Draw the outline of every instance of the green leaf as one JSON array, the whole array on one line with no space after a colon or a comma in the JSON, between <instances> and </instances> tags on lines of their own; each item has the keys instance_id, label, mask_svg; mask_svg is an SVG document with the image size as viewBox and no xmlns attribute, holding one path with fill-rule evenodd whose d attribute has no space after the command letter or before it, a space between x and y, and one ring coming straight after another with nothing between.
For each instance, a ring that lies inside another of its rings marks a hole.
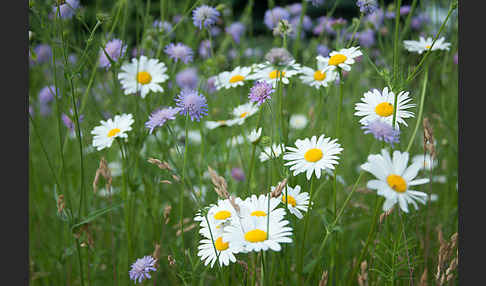
<instances>
[{"instance_id":1,"label":"green leaf","mask_svg":"<svg viewBox=\"0 0 486 286\"><path fill-rule=\"evenodd\" d=\"M123 204L121 203L108 207L104 208L94 211L86 216L82 221L72 226L71 229L72 231L76 228L88 223L92 221L98 217L117 208Z\"/></svg>"}]
</instances>

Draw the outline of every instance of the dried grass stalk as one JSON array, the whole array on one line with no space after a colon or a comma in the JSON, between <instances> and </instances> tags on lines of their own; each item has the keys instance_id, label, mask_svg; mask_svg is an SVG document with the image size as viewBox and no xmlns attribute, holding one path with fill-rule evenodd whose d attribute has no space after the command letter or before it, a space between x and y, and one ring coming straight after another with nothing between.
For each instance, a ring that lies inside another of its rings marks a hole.
<instances>
[{"instance_id":1,"label":"dried grass stalk","mask_svg":"<svg viewBox=\"0 0 486 286\"><path fill-rule=\"evenodd\" d=\"M108 193L111 194L112 177L111 172L108 166L107 162L103 156L100 161L99 167L96 171L94 180L93 181L93 190L96 194L97 190L97 186L101 176L105 179L106 183L105 185Z\"/></svg>"}]
</instances>

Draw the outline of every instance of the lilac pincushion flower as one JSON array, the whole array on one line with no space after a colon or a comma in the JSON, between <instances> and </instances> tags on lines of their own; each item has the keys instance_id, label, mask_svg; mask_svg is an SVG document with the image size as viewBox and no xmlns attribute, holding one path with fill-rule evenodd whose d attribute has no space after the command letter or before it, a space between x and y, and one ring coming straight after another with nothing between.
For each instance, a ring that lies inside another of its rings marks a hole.
<instances>
[{"instance_id":1,"label":"lilac pincushion flower","mask_svg":"<svg viewBox=\"0 0 486 286\"><path fill-rule=\"evenodd\" d=\"M388 143L393 146L394 143L398 143L399 139L400 131L392 127L392 125L385 122L379 119L370 122L366 125L361 128L365 130L364 134L372 133L374 137L378 140Z\"/></svg>"},{"instance_id":2,"label":"lilac pincushion flower","mask_svg":"<svg viewBox=\"0 0 486 286\"><path fill-rule=\"evenodd\" d=\"M149 116L149 120L145 123L146 128L150 128L149 133L151 134L156 127L160 127L164 125L166 121L175 119L177 114L180 110L179 108L169 107L165 107L167 108L162 108L155 111Z\"/></svg>"},{"instance_id":3,"label":"lilac pincushion flower","mask_svg":"<svg viewBox=\"0 0 486 286\"><path fill-rule=\"evenodd\" d=\"M204 115L208 115L207 110L208 112L206 98L196 90L184 89L180 93L175 99L177 107L180 108L179 112L184 115L189 115L192 121L199 121Z\"/></svg>"},{"instance_id":4,"label":"lilac pincushion flower","mask_svg":"<svg viewBox=\"0 0 486 286\"><path fill-rule=\"evenodd\" d=\"M420 30L426 23L430 22L430 19L427 13L423 12L421 13L414 17L413 16L410 23L410 27L415 30Z\"/></svg>"},{"instance_id":5,"label":"lilac pincushion flower","mask_svg":"<svg viewBox=\"0 0 486 286\"><path fill-rule=\"evenodd\" d=\"M40 114L44 116L48 115L51 111L49 104L54 98L56 94L55 95L56 90L54 85L49 85L51 86L46 86L40 90L38 97L39 102ZM59 88L58 90L58 94L60 95Z\"/></svg>"},{"instance_id":6,"label":"lilac pincushion flower","mask_svg":"<svg viewBox=\"0 0 486 286\"><path fill-rule=\"evenodd\" d=\"M59 11L58 13L58 8L56 4L52 9L52 11L57 17L59 12L62 19L69 19L73 17L76 11L79 7L79 0L66 0L65 3L59 6Z\"/></svg>"},{"instance_id":7,"label":"lilac pincushion flower","mask_svg":"<svg viewBox=\"0 0 486 286\"><path fill-rule=\"evenodd\" d=\"M150 271L156 271L155 264L157 260L155 259L151 256L145 256L142 258L140 258L135 261L131 266L131 270L129 272L130 279L134 281L136 285L138 279L138 283L141 283L143 280L151 278Z\"/></svg>"},{"instance_id":8,"label":"lilac pincushion flower","mask_svg":"<svg viewBox=\"0 0 486 286\"><path fill-rule=\"evenodd\" d=\"M312 21L310 17L306 15L304 15L302 25L303 30L306 31L310 31L312 28ZM295 32L295 37L298 25L300 21L300 16L295 16L297 17L293 17L290 21L290 25L291 23L292 27Z\"/></svg>"},{"instance_id":9,"label":"lilac pincushion flower","mask_svg":"<svg viewBox=\"0 0 486 286\"><path fill-rule=\"evenodd\" d=\"M287 10L289 11L292 16L300 16L302 9L302 4L300 3L293 3L293 4L286 6Z\"/></svg>"},{"instance_id":10,"label":"lilac pincushion flower","mask_svg":"<svg viewBox=\"0 0 486 286\"><path fill-rule=\"evenodd\" d=\"M317 48L317 53L322 56L325 57L329 56L330 50L326 45L318 44L316 50Z\"/></svg>"},{"instance_id":11,"label":"lilac pincushion flower","mask_svg":"<svg viewBox=\"0 0 486 286\"><path fill-rule=\"evenodd\" d=\"M458 55L457 51L454 55L453 60L456 65L458 64Z\"/></svg>"},{"instance_id":12,"label":"lilac pincushion flower","mask_svg":"<svg viewBox=\"0 0 486 286\"><path fill-rule=\"evenodd\" d=\"M378 30L382 25L384 20L385 14L383 10L384 9L379 8L381 9L377 9L373 12L369 14L365 17L365 23L369 23L373 25L374 29Z\"/></svg>"},{"instance_id":13,"label":"lilac pincushion flower","mask_svg":"<svg viewBox=\"0 0 486 286\"><path fill-rule=\"evenodd\" d=\"M163 30L166 33L171 33L173 28L171 23L167 21L165 21L155 20L152 26L155 28L159 30Z\"/></svg>"},{"instance_id":14,"label":"lilac pincushion flower","mask_svg":"<svg viewBox=\"0 0 486 286\"><path fill-rule=\"evenodd\" d=\"M171 43L165 47L165 53L176 62L179 60L187 64L188 62L192 62L193 58L193 52L191 48L184 44L179 42L180 43L175 44Z\"/></svg>"},{"instance_id":15,"label":"lilac pincushion flower","mask_svg":"<svg viewBox=\"0 0 486 286\"><path fill-rule=\"evenodd\" d=\"M111 66L111 62L110 61L106 55L107 54L115 62L126 53L127 46L122 44L124 43L119 39L113 39L106 44L104 48L100 50L99 59L99 66L103 68L107 68L107 69ZM106 50L106 54L105 53Z\"/></svg>"},{"instance_id":16,"label":"lilac pincushion flower","mask_svg":"<svg viewBox=\"0 0 486 286\"><path fill-rule=\"evenodd\" d=\"M218 21L220 14L220 12L213 7L206 5L202 5L193 10L193 24L200 29L209 27L213 25Z\"/></svg>"},{"instance_id":17,"label":"lilac pincushion flower","mask_svg":"<svg viewBox=\"0 0 486 286\"><path fill-rule=\"evenodd\" d=\"M240 38L244 33L246 29L244 24L240 22L235 22L233 23L225 29L226 33L230 34L235 42L235 43L239 44L240 42Z\"/></svg>"},{"instance_id":18,"label":"lilac pincushion flower","mask_svg":"<svg viewBox=\"0 0 486 286\"><path fill-rule=\"evenodd\" d=\"M378 8L378 4L376 0L358 0L356 3L356 4L359 8L361 13L369 15L370 14L374 13Z\"/></svg>"},{"instance_id":19,"label":"lilac pincushion flower","mask_svg":"<svg viewBox=\"0 0 486 286\"><path fill-rule=\"evenodd\" d=\"M307 0L307 2L311 2L314 7L316 7L320 6L324 4L325 0Z\"/></svg>"},{"instance_id":20,"label":"lilac pincushion flower","mask_svg":"<svg viewBox=\"0 0 486 286\"><path fill-rule=\"evenodd\" d=\"M39 44L39 45L35 47L34 51L36 55L36 61L34 62L41 63L48 62L51 60L52 54L52 50L50 46L46 44Z\"/></svg>"},{"instance_id":21,"label":"lilac pincushion flower","mask_svg":"<svg viewBox=\"0 0 486 286\"><path fill-rule=\"evenodd\" d=\"M200 43L198 51L200 56L205 59L206 57L207 59L210 55L211 47L211 41L207 40L204 40Z\"/></svg>"},{"instance_id":22,"label":"lilac pincushion flower","mask_svg":"<svg viewBox=\"0 0 486 286\"><path fill-rule=\"evenodd\" d=\"M249 97L249 101L257 103L259 106L267 100L271 98L271 94L275 92L275 89L273 89L272 84L268 83L265 81L259 81L254 84L254 85L250 90Z\"/></svg>"},{"instance_id":23,"label":"lilac pincushion flower","mask_svg":"<svg viewBox=\"0 0 486 286\"><path fill-rule=\"evenodd\" d=\"M372 29L368 29L358 33L357 36L359 42L361 46L368 48L374 45L375 43L375 39L374 32Z\"/></svg>"},{"instance_id":24,"label":"lilac pincushion flower","mask_svg":"<svg viewBox=\"0 0 486 286\"><path fill-rule=\"evenodd\" d=\"M70 117L64 113L62 113L61 117L63 122L68 129L69 129L72 134L75 132L75 121L72 120L71 117ZM78 120L80 124L84 119L84 115L79 115ZM70 112L73 117L73 110L71 109L70 108Z\"/></svg>"},{"instance_id":25,"label":"lilac pincushion flower","mask_svg":"<svg viewBox=\"0 0 486 286\"><path fill-rule=\"evenodd\" d=\"M215 83L217 78L216 76L212 76L210 77L209 77L206 84L206 88L207 92L211 94L217 91L217 89Z\"/></svg>"},{"instance_id":26,"label":"lilac pincushion flower","mask_svg":"<svg viewBox=\"0 0 486 286\"><path fill-rule=\"evenodd\" d=\"M272 9L265 12L264 18L264 22L267 27L271 30L272 30L276 27L280 20L285 20L289 21L290 19L290 12L285 9L281 7L277 6Z\"/></svg>"},{"instance_id":27,"label":"lilac pincushion flower","mask_svg":"<svg viewBox=\"0 0 486 286\"><path fill-rule=\"evenodd\" d=\"M176 78L176 82L178 86L182 89L196 89L198 85L199 81L199 79L196 68L187 68L177 73Z\"/></svg>"},{"instance_id":28,"label":"lilac pincushion flower","mask_svg":"<svg viewBox=\"0 0 486 286\"><path fill-rule=\"evenodd\" d=\"M245 180L245 176L244 172L241 168L235 167L233 169L232 167L231 174L232 178L236 180L237 181L243 181Z\"/></svg>"}]
</instances>

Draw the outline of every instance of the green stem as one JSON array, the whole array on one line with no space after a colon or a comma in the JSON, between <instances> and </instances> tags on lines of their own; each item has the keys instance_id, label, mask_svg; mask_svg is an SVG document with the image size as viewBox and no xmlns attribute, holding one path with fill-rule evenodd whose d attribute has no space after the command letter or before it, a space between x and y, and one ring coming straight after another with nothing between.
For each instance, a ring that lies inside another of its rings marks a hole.
<instances>
[{"instance_id":1,"label":"green stem","mask_svg":"<svg viewBox=\"0 0 486 286\"><path fill-rule=\"evenodd\" d=\"M180 194L180 200L179 204L180 210L180 214L181 236L181 240L183 255L183 266L185 263L185 255L184 234L183 215L184 189L184 185L183 188ZM182 180L186 180L186 167L189 141L188 136L188 127L189 113L186 114L185 127L185 131L184 146L185 144L184 158L183 169Z\"/></svg>"},{"instance_id":2,"label":"green stem","mask_svg":"<svg viewBox=\"0 0 486 286\"><path fill-rule=\"evenodd\" d=\"M425 98L426 90L428 79L428 67L425 71L424 79L422 87L420 103L419 110L415 127L413 132L406 149L406 152L409 152L410 150L418 130L421 121L423 110Z\"/></svg>"},{"instance_id":3,"label":"green stem","mask_svg":"<svg viewBox=\"0 0 486 286\"><path fill-rule=\"evenodd\" d=\"M343 101L343 90L344 82L343 75L341 69L339 69L339 81L340 79L339 88L339 101L337 114L336 125L336 138L340 139L339 138L340 132L340 122L341 112Z\"/></svg>"},{"instance_id":4,"label":"green stem","mask_svg":"<svg viewBox=\"0 0 486 286\"><path fill-rule=\"evenodd\" d=\"M303 275L302 277L303 271L302 272L303 264L303 260L305 249L305 242L307 231L308 226L308 222L310 215L311 208L312 202L312 197L314 189L314 181L315 179L313 175L311 178L310 192L308 205L304 220L304 229L303 236L301 241L301 245L299 254L300 254L299 258L298 267L298 272L301 276L299 280L299 285L302 285L303 279Z\"/></svg>"},{"instance_id":5,"label":"green stem","mask_svg":"<svg viewBox=\"0 0 486 286\"><path fill-rule=\"evenodd\" d=\"M357 272L358 268L366 253L370 243L373 240L376 233L375 231L376 223L378 220L378 216L379 210L383 200L383 198L377 196L376 198L375 205L374 215L373 216L371 225L366 242L354 267L349 278L347 285L351 285L354 278Z\"/></svg>"}]
</instances>

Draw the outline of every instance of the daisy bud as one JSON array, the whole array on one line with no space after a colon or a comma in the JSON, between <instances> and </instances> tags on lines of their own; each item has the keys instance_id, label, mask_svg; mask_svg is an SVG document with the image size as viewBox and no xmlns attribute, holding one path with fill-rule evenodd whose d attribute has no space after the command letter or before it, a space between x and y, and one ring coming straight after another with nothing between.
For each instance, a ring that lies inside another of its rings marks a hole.
<instances>
[{"instance_id":1,"label":"daisy bud","mask_svg":"<svg viewBox=\"0 0 486 286\"><path fill-rule=\"evenodd\" d=\"M270 146L272 142L270 137L266 136L263 136L261 139L261 145L264 146Z\"/></svg>"}]
</instances>

